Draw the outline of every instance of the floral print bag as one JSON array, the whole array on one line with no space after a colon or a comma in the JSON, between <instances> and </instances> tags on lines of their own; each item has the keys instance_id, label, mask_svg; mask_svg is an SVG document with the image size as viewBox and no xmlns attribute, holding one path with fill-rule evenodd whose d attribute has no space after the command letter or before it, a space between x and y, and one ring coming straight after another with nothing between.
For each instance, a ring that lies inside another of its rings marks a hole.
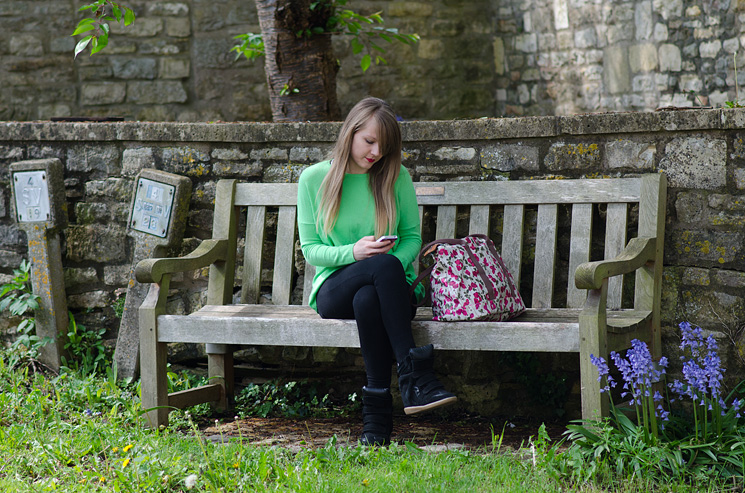
<instances>
[{"instance_id":1,"label":"floral print bag","mask_svg":"<svg viewBox=\"0 0 745 493\"><path fill-rule=\"evenodd\" d=\"M412 291L425 277L430 276L430 288L434 321L505 321L522 313L526 307L512 277L492 242L487 236L475 234L459 239L446 239L436 240L424 246L420 254L420 259L433 253L435 262L420 274L412 285Z\"/></svg>"}]
</instances>

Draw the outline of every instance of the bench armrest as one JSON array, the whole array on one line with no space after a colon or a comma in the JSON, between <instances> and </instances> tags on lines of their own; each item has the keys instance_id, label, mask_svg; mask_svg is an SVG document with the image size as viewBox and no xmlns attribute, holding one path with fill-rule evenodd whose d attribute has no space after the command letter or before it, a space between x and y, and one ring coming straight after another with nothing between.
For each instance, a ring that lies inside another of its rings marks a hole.
<instances>
[{"instance_id":1,"label":"bench armrest","mask_svg":"<svg viewBox=\"0 0 745 493\"><path fill-rule=\"evenodd\" d=\"M600 289L603 280L613 276L634 272L648 262L654 260L655 256L657 239L650 237L639 237L631 240L623 251L614 259L584 263L578 266L575 275L575 284L578 289Z\"/></svg>"},{"instance_id":2,"label":"bench armrest","mask_svg":"<svg viewBox=\"0 0 745 493\"><path fill-rule=\"evenodd\" d=\"M174 258L162 258L146 259L139 262L135 269L135 276L138 282L143 283L160 283L164 274L171 274L179 272L186 272L206 267L217 261L226 259L227 255L228 239L209 239L203 241L195 250L186 256Z\"/></svg>"}]
</instances>

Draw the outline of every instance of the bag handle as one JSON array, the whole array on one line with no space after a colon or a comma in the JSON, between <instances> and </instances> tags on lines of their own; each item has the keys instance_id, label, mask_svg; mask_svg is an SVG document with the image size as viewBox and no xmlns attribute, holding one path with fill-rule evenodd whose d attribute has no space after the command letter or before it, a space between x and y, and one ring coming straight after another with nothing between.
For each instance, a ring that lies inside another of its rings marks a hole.
<instances>
[{"instance_id":1,"label":"bag handle","mask_svg":"<svg viewBox=\"0 0 745 493\"><path fill-rule=\"evenodd\" d=\"M486 272L466 241L463 239L439 239L431 242L424 246L420 252L419 257L431 253L432 249L439 244L460 245L464 246L467 254L473 265L477 271L487 289L488 293L487 297L492 300L496 299L496 292L492 283L488 278ZM434 265L433 264L418 275L410 287L410 294L413 294L416 287L424 278L430 275ZM497 254L492 242L486 235L480 234L467 235L470 236L485 239L495 257L501 261L500 256ZM429 293L431 295L431 288L428 287L424 299L421 303L414 305L418 307L423 305Z\"/></svg>"},{"instance_id":2,"label":"bag handle","mask_svg":"<svg viewBox=\"0 0 745 493\"><path fill-rule=\"evenodd\" d=\"M516 288L514 284L514 280L511 274L504 263L501 254L497 251L493 242L489 237L483 234L473 234L468 236L484 239L489 250L493 255L505 274L505 281L509 288L513 298L517 298Z\"/></svg>"}]
</instances>

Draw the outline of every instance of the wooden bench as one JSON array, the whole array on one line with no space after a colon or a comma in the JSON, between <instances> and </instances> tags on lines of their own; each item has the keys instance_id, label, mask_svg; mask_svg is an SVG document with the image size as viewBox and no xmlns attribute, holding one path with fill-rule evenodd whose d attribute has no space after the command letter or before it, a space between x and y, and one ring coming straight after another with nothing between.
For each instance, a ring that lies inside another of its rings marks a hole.
<instances>
[{"instance_id":1,"label":"wooden bench","mask_svg":"<svg viewBox=\"0 0 745 493\"><path fill-rule=\"evenodd\" d=\"M579 354L583 418L607 413L607 399L601 397L597 373L590 361L590 354L603 355L630 347L633 337L648 342L655 358L660 357L660 307L666 192L666 176L657 173L634 178L606 179L415 183L422 220L428 224L426 231L438 238L463 236L463 232L491 234L519 285L529 307L526 313L509 322L433 322L422 308L412 325L417 344L433 343L440 350L570 352ZM139 311L142 404L149 427L167 423L170 408L181 408L205 402L226 406L233 391L232 350L240 345L360 347L354 320L323 320L306 304L314 268L306 264L303 305L290 305L296 253L296 184L260 184L221 180L217 185L212 239L203 241L194 252L182 258L143 259L135 269L138 282L153 284ZM167 390L166 362L167 343L206 343L210 384L196 389L169 394ZM165 309L172 274L209 267L207 305L190 315L168 315ZM260 304L262 260L273 256L264 249L266 235L276 236L270 304ZM246 239L243 247L240 304L233 303L239 241L239 236ZM245 231L238 230L245 221Z\"/></svg>"}]
</instances>

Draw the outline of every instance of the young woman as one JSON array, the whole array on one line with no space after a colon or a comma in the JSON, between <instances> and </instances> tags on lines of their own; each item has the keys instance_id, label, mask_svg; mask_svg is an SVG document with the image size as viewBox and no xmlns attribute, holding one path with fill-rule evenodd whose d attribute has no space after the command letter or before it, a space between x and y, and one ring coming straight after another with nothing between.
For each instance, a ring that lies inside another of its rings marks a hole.
<instances>
[{"instance_id":1,"label":"young woman","mask_svg":"<svg viewBox=\"0 0 745 493\"><path fill-rule=\"evenodd\" d=\"M377 98L365 98L354 106L344 122L330 160L317 163L304 171L299 180L297 209L301 247L306 260L317 268L309 303L323 318L356 319L368 383L363 388L363 431L360 439L363 444L387 445L392 430L391 365L396 360L401 394L406 415L422 412L456 401L456 397L445 389L433 374L433 345L415 347L410 324L416 310L412 305L409 290L415 275L412 264L421 248L418 207L410 174L401 164L402 138L396 115L387 103ZM421 284L417 296L423 296ZM393 238L380 240L384 235Z\"/></svg>"}]
</instances>

